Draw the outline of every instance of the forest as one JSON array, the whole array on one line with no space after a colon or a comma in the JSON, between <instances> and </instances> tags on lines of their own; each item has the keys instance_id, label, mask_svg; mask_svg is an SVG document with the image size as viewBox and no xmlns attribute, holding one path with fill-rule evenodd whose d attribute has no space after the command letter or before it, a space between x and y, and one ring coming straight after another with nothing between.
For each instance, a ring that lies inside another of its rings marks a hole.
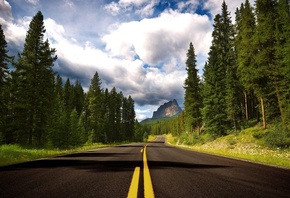
<instances>
[{"instance_id":1,"label":"forest","mask_svg":"<svg viewBox=\"0 0 290 198\"><path fill-rule=\"evenodd\" d=\"M84 93L83 87L78 81L71 83L69 77L66 81L53 71L54 62L57 60L56 49L50 48L49 41L44 39L45 30L42 13L39 11L31 20L25 41L23 51L17 55L17 58L8 56L7 45L1 24L0 28L0 127L0 144L16 144L27 147L48 148L54 148L65 149L98 142L103 143L141 141L148 136L148 130L145 126L141 126L135 119L134 101L131 96L125 97L121 92L117 92L115 87L110 90L102 88L101 83L102 83L97 71L93 77L88 92Z\"/></svg>"},{"instance_id":2,"label":"forest","mask_svg":"<svg viewBox=\"0 0 290 198\"><path fill-rule=\"evenodd\" d=\"M134 101L130 96L126 97L114 88L110 90L102 88L102 83L97 71L93 77L88 92L84 92L82 85L77 81L71 84L70 79L63 79L53 71L53 63L57 60L56 49L50 48L48 40L44 39L45 30L42 13L40 11L33 17L26 35L23 51L15 57L9 57L4 33L0 24L0 144L16 144L33 147L69 148L91 143L100 142L104 143L128 141L143 141L150 134L156 135L170 133L175 136L182 136L190 134L197 139L205 134L213 138L239 133L243 129L255 126L267 131L254 136L267 136L269 144L286 147L290 145L290 16L290 0L256 0L255 5L251 5L249 0L245 0L235 12L235 21L233 22L226 3L222 3L221 12L214 17L213 23L212 42L202 74L198 73L194 45L190 42L187 54L186 66L187 76L184 83L185 96L184 101L184 111L177 118L148 126L139 124L135 118Z\"/></svg>"},{"instance_id":3,"label":"forest","mask_svg":"<svg viewBox=\"0 0 290 198\"><path fill-rule=\"evenodd\" d=\"M194 45L190 43L187 55L186 67L187 77L184 83L185 94L184 103L185 108L183 113L176 119L151 125L151 134L163 134L170 133L175 136L181 136L185 134L193 134L198 139L201 134L205 134L214 138L225 136L229 134L236 134L244 129L255 126L265 131L254 135L258 137L265 136L270 145L289 147L290 143L290 23L290 0L256 0L254 6L247 0L235 11L235 23L233 23L225 1L221 4L221 12L214 17L211 48L201 76L198 75Z\"/></svg>"}]
</instances>

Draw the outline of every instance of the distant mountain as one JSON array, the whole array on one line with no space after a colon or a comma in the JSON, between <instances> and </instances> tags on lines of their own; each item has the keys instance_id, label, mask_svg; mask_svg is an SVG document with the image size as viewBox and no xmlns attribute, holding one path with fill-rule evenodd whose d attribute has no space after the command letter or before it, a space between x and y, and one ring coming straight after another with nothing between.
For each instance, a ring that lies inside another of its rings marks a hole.
<instances>
[{"instance_id":1,"label":"distant mountain","mask_svg":"<svg viewBox=\"0 0 290 198\"><path fill-rule=\"evenodd\" d=\"M165 103L158 108L156 112L155 110L153 113L153 117L152 118L148 118L142 121L141 120L141 124L146 124L151 125L160 122L172 119L178 116L182 111L182 110L179 106L176 100L175 99L172 101L168 101L170 102Z\"/></svg>"},{"instance_id":2,"label":"distant mountain","mask_svg":"<svg viewBox=\"0 0 290 198\"><path fill-rule=\"evenodd\" d=\"M175 99L172 101L168 101L170 102L165 103L158 108L156 112L155 110L153 113L153 119L159 118L170 117L174 117L178 115L182 112L182 110Z\"/></svg>"}]
</instances>

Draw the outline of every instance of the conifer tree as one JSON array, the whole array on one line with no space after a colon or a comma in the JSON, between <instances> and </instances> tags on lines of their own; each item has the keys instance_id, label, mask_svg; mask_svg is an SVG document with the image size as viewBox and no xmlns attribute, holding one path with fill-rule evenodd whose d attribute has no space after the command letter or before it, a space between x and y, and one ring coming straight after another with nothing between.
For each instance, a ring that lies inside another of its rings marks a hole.
<instances>
[{"instance_id":1,"label":"conifer tree","mask_svg":"<svg viewBox=\"0 0 290 198\"><path fill-rule=\"evenodd\" d=\"M130 95L128 98L128 118L127 123L128 121L128 126L127 130L128 128L129 137L130 137L132 141L134 137L134 127L135 123L136 115L134 107L134 101Z\"/></svg>"},{"instance_id":2,"label":"conifer tree","mask_svg":"<svg viewBox=\"0 0 290 198\"><path fill-rule=\"evenodd\" d=\"M237 76L237 68L236 55L236 51L234 51L235 45L235 32L227 6L224 0L222 4L222 15L221 13L222 21L221 19L222 27L222 31L221 29L223 51L222 62L226 67L226 99L226 110L229 123L229 129L233 129L236 131L240 122L241 118L240 97L240 85Z\"/></svg>"},{"instance_id":3,"label":"conifer tree","mask_svg":"<svg viewBox=\"0 0 290 198\"><path fill-rule=\"evenodd\" d=\"M202 123L202 114L201 116L202 100L200 90L200 80L198 76L198 72L196 68L196 57L194 48L192 43L190 43L189 48L187 54L186 68L187 72L187 77L185 81L185 87L184 85L185 93L184 103L185 107L185 115L186 131L193 132L195 129L199 134Z\"/></svg>"},{"instance_id":4,"label":"conifer tree","mask_svg":"<svg viewBox=\"0 0 290 198\"><path fill-rule=\"evenodd\" d=\"M103 91L101 87L101 81L99 77L98 72L96 72L93 77L91 81L91 86L90 84L89 90L87 94L88 108L88 121L89 131L94 131L93 140L93 142L101 141L102 139L103 134L102 127L102 111Z\"/></svg>"},{"instance_id":5,"label":"conifer tree","mask_svg":"<svg viewBox=\"0 0 290 198\"><path fill-rule=\"evenodd\" d=\"M290 113L290 91L289 87L290 81L290 62L286 60L289 59L290 47L290 2L287 0L279 0L277 4L277 13L275 35L276 39L275 46L275 51L276 67L272 77L275 87L275 92L277 96L280 111L282 120L284 124L289 121Z\"/></svg>"},{"instance_id":6,"label":"conifer tree","mask_svg":"<svg viewBox=\"0 0 290 198\"><path fill-rule=\"evenodd\" d=\"M253 10L248 0L246 0L245 4L241 5L239 16L236 16L237 22L236 50L237 52L237 63L238 65L237 70L237 74L239 81L243 88L244 96L244 109L245 119L248 120L254 117L253 111L249 111L249 105L250 107L249 101L253 102L256 98L250 98L251 95L253 95L253 85L252 74L255 68L254 57L256 53L256 49L253 45L256 26L255 17Z\"/></svg>"},{"instance_id":7,"label":"conifer tree","mask_svg":"<svg viewBox=\"0 0 290 198\"><path fill-rule=\"evenodd\" d=\"M224 60L227 56L225 49L227 47L223 41L225 39L227 39L222 36L227 35L222 31L226 29L223 26L223 20L221 15L217 14L214 19L214 30L212 34L213 39L209 54L208 62L206 64L204 68L204 74L203 97L203 105L204 105L202 113L203 115L203 120L207 132L217 136L225 135L227 128L227 120L228 118L226 110L226 77L226 65Z\"/></svg>"},{"instance_id":8,"label":"conifer tree","mask_svg":"<svg viewBox=\"0 0 290 198\"><path fill-rule=\"evenodd\" d=\"M80 145L83 144L84 134L84 130L83 125L81 120L81 116L78 116L78 112L77 112L76 108L74 108L71 113L70 116L70 133L69 137L70 143L69 141L69 146L75 147Z\"/></svg>"},{"instance_id":9,"label":"conifer tree","mask_svg":"<svg viewBox=\"0 0 290 198\"><path fill-rule=\"evenodd\" d=\"M82 109L83 111L84 101L84 91L80 82L76 81L75 85L73 87L73 107L77 109L76 110L79 116L80 114L81 116Z\"/></svg>"},{"instance_id":10,"label":"conifer tree","mask_svg":"<svg viewBox=\"0 0 290 198\"><path fill-rule=\"evenodd\" d=\"M256 66L252 73L253 81L253 86L256 96L259 98L260 102L262 117L263 124L263 128L266 128L267 124L266 119L267 115L265 114L268 113L268 118L272 117L276 117L278 108L277 99L275 102L274 89L275 83L272 78L277 74L272 73L276 71L275 56L275 50L274 46L275 42L275 20L277 16L275 10L276 2L273 0L256 0L256 7L257 25L254 37L254 44L256 48L255 60Z\"/></svg>"},{"instance_id":11,"label":"conifer tree","mask_svg":"<svg viewBox=\"0 0 290 198\"><path fill-rule=\"evenodd\" d=\"M42 13L39 11L32 19L26 37L23 52L18 55L17 63L14 63L15 71L13 74L14 80L13 78L14 115L18 115L14 118L15 130L17 131L19 139L22 143L32 145L43 145L45 142L45 128L47 124L48 118L51 113L51 107L54 79L54 72L52 71L53 63L57 58L54 54L56 51L50 48L48 40L44 40L45 27L44 26Z\"/></svg>"},{"instance_id":12,"label":"conifer tree","mask_svg":"<svg viewBox=\"0 0 290 198\"><path fill-rule=\"evenodd\" d=\"M8 53L7 46L7 42L6 42L4 33L2 29L2 25L0 23L0 91L0 140L0 145L2 142L6 142L5 138L6 134L7 124L6 124L8 112L8 100L9 94L8 78L9 70L7 62L8 64L10 57L6 54Z\"/></svg>"},{"instance_id":13,"label":"conifer tree","mask_svg":"<svg viewBox=\"0 0 290 198\"><path fill-rule=\"evenodd\" d=\"M128 98L124 97L123 96L122 107L122 131L121 133L123 137L122 136L122 140L133 141L134 139L134 131L135 119L134 102L130 95Z\"/></svg>"}]
</instances>

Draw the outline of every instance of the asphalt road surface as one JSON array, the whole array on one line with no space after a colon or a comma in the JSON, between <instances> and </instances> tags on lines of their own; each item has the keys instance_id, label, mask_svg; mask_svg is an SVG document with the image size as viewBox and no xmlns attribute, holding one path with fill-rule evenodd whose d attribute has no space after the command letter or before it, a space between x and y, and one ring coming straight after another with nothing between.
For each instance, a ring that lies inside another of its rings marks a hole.
<instances>
[{"instance_id":1,"label":"asphalt road surface","mask_svg":"<svg viewBox=\"0 0 290 198\"><path fill-rule=\"evenodd\" d=\"M229 197L233 198L238 197L259 197L263 198L278 197L290 197L290 169L284 169L221 157L191 151L177 148L164 144L164 137L158 137L154 142L124 145L101 149L63 156L39 160L0 168L0 198L13 197L27 197L31 198L36 197L51 197L55 198L60 197L102 197L111 197L115 198L124 197L162 197L167 198L172 197L176 198L207 197Z\"/></svg>"}]
</instances>

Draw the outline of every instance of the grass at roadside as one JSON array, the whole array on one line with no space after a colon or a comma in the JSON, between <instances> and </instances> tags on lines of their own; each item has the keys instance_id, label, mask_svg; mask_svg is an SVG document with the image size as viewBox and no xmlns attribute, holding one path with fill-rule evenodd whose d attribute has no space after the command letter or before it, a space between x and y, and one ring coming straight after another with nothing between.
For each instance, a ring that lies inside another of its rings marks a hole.
<instances>
[{"instance_id":1,"label":"grass at roadside","mask_svg":"<svg viewBox=\"0 0 290 198\"><path fill-rule=\"evenodd\" d=\"M64 150L50 149L52 150L46 149L32 149L22 148L21 146L17 145L1 145L0 148L0 166L3 166L18 163L29 161L37 159L55 156L73 153L78 152L105 147L111 146L113 145L103 144L99 144L95 143L97 144L88 145L81 147L79 147L74 149Z\"/></svg>"},{"instance_id":2,"label":"grass at roadside","mask_svg":"<svg viewBox=\"0 0 290 198\"><path fill-rule=\"evenodd\" d=\"M153 135L149 135L147 140L148 142L153 141L155 140L157 136Z\"/></svg>"},{"instance_id":3,"label":"grass at roadside","mask_svg":"<svg viewBox=\"0 0 290 198\"><path fill-rule=\"evenodd\" d=\"M236 158L247 160L260 163L283 167L290 168L290 148L268 147L266 146L262 138L255 138L256 128L251 128L253 129L248 129L237 134L231 134L227 136L221 137L214 140L204 142L202 141L189 146L180 140L180 138L174 137L170 134L166 136L167 143L181 147L198 151L203 152ZM253 135L253 131L255 132Z\"/></svg>"}]
</instances>

